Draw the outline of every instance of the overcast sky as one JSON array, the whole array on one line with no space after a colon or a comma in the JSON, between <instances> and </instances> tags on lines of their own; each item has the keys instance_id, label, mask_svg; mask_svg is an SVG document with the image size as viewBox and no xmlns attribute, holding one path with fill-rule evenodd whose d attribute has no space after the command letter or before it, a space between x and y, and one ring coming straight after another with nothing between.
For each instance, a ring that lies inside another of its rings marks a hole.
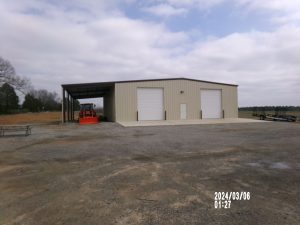
<instances>
[{"instance_id":1,"label":"overcast sky","mask_svg":"<svg viewBox=\"0 0 300 225\"><path fill-rule=\"evenodd\" d=\"M0 0L0 56L10 61L14 66L18 74L30 78L35 88L43 88L61 93L60 83L97 82L119 80L180 77L239 84L239 106L264 105L300 105L300 0L89 0L47 0Z\"/></svg>"}]
</instances>

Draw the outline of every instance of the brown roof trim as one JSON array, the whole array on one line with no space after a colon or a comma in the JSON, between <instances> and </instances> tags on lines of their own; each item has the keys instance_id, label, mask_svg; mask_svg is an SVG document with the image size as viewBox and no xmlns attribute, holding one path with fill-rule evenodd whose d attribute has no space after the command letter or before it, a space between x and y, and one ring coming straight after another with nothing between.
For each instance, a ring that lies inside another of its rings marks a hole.
<instances>
[{"instance_id":1,"label":"brown roof trim","mask_svg":"<svg viewBox=\"0 0 300 225\"><path fill-rule=\"evenodd\" d=\"M191 81L208 83L215 84L232 86L236 86L237 87L239 85L233 84L223 83L219 82L215 82L202 80L187 78L164 78L160 79L153 79L135 80L131 80L117 81L105 82L87 83L69 84L62 84L61 86L65 88L68 87L77 86L79 85L84 86L97 85L104 84L113 85L116 83L123 83L140 82L157 81L163 81L180 80L186 80Z\"/></svg>"},{"instance_id":2,"label":"brown roof trim","mask_svg":"<svg viewBox=\"0 0 300 225\"><path fill-rule=\"evenodd\" d=\"M186 80L190 81L201 82L215 84L225 85L232 86L239 86L235 84L222 83L220 82L215 82L202 80L187 78L163 78L161 79L151 79L139 80L135 80L119 81L114 82L117 83L122 83L139 82L156 81L162 81L179 80Z\"/></svg>"},{"instance_id":3,"label":"brown roof trim","mask_svg":"<svg viewBox=\"0 0 300 225\"><path fill-rule=\"evenodd\" d=\"M92 86L92 85L97 87L97 85L105 85L105 84L113 86L116 82L93 82L89 83L80 83L64 84L60 85L65 88L70 87L70 88L73 87L78 87L80 85L81 87L88 86Z\"/></svg>"}]
</instances>

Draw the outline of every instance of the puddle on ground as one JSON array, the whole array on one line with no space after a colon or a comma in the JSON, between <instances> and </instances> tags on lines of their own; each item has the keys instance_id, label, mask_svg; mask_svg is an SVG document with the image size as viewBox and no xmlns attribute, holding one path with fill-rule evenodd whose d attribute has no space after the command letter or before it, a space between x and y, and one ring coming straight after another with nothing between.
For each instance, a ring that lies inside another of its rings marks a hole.
<instances>
[{"instance_id":1,"label":"puddle on ground","mask_svg":"<svg viewBox=\"0 0 300 225\"><path fill-rule=\"evenodd\" d=\"M259 167L263 166L259 163L255 162L250 162L252 163L247 163L247 165L249 165L253 167Z\"/></svg>"},{"instance_id":2,"label":"puddle on ground","mask_svg":"<svg viewBox=\"0 0 300 225\"><path fill-rule=\"evenodd\" d=\"M66 135L56 135L55 138L65 138L69 136Z\"/></svg>"},{"instance_id":3,"label":"puddle on ground","mask_svg":"<svg viewBox=\"0 0 300 225\"><path fill-rule=\"evenodd\" d=\"M278 162L264 161L261 161L257 162L251 162L246 164L253 167L260 167L260 168L262 167L274 169L290 169L290 167L287 163L283 162Z\"/></svg>"},{"instance_id":4,"label":"puddle on ground","mask_svg":"<svg viewBox=\"0 0 300 225\"><path fill-rule=\"evenodd\" d=\"M290 168L288 164L283 162L277 162L275 163L274 163L270 166L271 168L280 169L289 169Z\"/></svg>"}]
</instances>

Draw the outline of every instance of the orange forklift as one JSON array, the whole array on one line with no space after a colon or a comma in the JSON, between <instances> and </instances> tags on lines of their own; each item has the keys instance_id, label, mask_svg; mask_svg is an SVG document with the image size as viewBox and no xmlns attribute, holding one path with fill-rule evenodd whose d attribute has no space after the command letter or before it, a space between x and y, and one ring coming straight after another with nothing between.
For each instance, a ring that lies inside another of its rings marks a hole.
<instances>
[{"instance_id":1,"label":"orange forklift","mask_svg":"<svg viewBox=\"0 0 300 225\"><path fill-rule=\"evenodd\" d=\"M79 120L79 124L95 124L99 122L98 119L97 114L96 116L95 105L92 103L86 103L84 104L80 104Z\"/></svg>"}]
</instances>

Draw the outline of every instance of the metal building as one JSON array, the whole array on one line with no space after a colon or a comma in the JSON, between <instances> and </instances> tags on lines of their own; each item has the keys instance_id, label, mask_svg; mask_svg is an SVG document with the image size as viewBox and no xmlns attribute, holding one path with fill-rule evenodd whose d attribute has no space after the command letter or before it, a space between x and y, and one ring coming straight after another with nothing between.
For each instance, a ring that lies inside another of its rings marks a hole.
<instances>
[{"instance_id":1,"label":"metal building","mask_svg":"<svg viewBox=\"0 0 300 225\"><path fill-rule=\"evenodd\" d=\"M77 84L66 84L62 85L63 95L63 100L62 114L63 122L67 121L74 120L73 99L94 98L103 97L104 107L104 115L111 121L120 121L165 120L190 120L212 118L238 118L238 104L237 85L198 80L185 78L170 78L168 79L138 80L124 81Z\"/></svg>"}]
</instances>

